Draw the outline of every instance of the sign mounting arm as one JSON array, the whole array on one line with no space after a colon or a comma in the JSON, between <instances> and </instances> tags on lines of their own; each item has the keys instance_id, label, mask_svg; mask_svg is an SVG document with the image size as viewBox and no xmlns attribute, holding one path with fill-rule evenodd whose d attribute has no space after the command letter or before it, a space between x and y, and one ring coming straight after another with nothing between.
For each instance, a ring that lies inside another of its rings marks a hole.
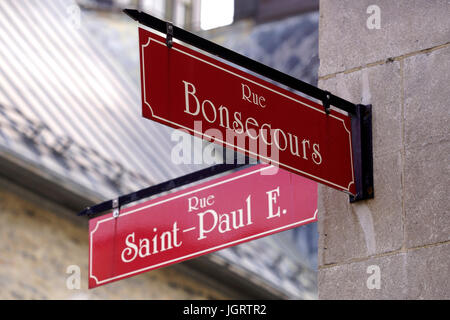
<instances>
[{"instance_id":1,"label":"sign mounting arm","mask_svg":"<svg viewBox=\"0 0 450 320\"><path fill-rule=\"evenodd\" d=\"M346 100L298 79L270 67L217 44L194 34L176 26L173 26L172 33L173 37L207 52L271 79L298 91L317 99L321 101L327 100L332 105L351 114L356 114L356 105ZM124 9L123 12L133 19L141 24L167 35L167 22L164 21L140 11L132 9Z\"/></svg>"},{"instance_id":2,"label":"sign mounting arm","mask_svg":"<svg viewBox=\"0 0 450 320\"><path fill-rule=\"evenodd\" d=\"M372 142L372 105L356 105L329 92L316 87L230 50L173 25L137 10L125 9L124 13L140 23L167 35L167 45L171 47L173 37L236 64L324 102L325 112L329 114L329 106L332 105L351 114L352 132L352 142L356 192L355 196L350 196L350 202L374 198L373 177ZM235 165L220 164L192 173L122 196L116 199L119 207L138 200L221 173L246 165ZM114 208L113 200L109 200L85 209L77 215L92 215Z\"/></svg>"},{"instance_id":3,"label":"sign mounting arm","mask_svg":"<svg viewBox=\"0 0 450 320\"><path fill-rule=\"evenodd\" d=\"M245 164L219 164L187 174L177 178L130 193L119 197L115 199L105 201L99 204L86 208L77 214L80 216L88 215L89 216L94 215L109 210L119 208L125 205L163 192L172 190L172 189L186 185L218 174L249 165L248 158L246 158Z\"/></svg>"}]
</instances>

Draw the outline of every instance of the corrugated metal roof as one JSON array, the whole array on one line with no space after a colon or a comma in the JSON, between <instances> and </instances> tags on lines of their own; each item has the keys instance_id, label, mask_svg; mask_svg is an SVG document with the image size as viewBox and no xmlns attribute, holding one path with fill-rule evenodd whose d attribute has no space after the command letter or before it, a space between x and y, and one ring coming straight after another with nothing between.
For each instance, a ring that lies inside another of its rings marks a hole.
<instances>
[{"instance_id":1,"label":"corrugated metal roof","mask_svg":"<svg viewBox=\"0 0 450 320\"><path fill-rule=\"evenodd\" d=\"M122 192L134 190L181 175L205 166L185 165L171 165L169 147L176 144L169 139L173 130L141 118L139 88L120 67L83 27L73 22L70 11L76 5L71 1L38 1L0 1L0 102L6 110L21 112L19 116L32 127L41 128L34 140L36 146L31 146L33 139L24 144L12 135L2 133L1 142L7 149L18 151L31 161L42 164L47 168L81 184L104 197L112 197ZM54 147L58 139L68 143L58 159L51 152L36 151L46 146Z\"/></svg>"},{"instance_id":2,"label":"corrugated metal roof","mask_svg":"<svg viewBox=\"0 0 450 320\"><path fill-rule=\"evenodd\" d=\"M35 167L82 186L87 193L92 193L104 200L200 169L209 165L175 165L171 160L171 149L177 142L170 140L173 130L141 117L140 90L138 83L129 76L121 64L98 39L93 37L87 23L77 21L78 6L71 0L29 0L25 1L1 0L0 8L0 153L19 157ZM257 279L293 298L314 298L316 276L304 262L303 257L288 253L294 250L292 243L285 235L276 235L220 251L209 256L224 259L231 270L244 270L246 275L252 275L246 280Z\"/></svg>"}]
</instances>

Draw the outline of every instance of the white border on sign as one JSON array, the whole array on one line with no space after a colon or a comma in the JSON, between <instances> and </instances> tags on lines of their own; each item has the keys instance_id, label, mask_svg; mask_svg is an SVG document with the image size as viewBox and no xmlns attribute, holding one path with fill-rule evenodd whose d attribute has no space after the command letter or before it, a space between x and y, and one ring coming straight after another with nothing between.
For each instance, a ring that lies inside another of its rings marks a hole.
<instances>
[{"instance_id":1,"label":"white border on sign","mask_svg":"<svg viewBox=\"0 0 450 320\"><path fill-rule=\"evenodd\" d=\"M89 277L95 280L96 284L98 285L125 277L131 276L131 275L143 272L147 270L153 269L198 255L203 254L227 247L272 233L297 226L317 219L318 209L316 209L312 218L301 220L285 226L269 230L261 233L237 240L233 241L187 255L153 265L113 277L102 280L98 280L92 272L93 259L93 236L99 227L100 224L118 218L110 217L97 221L94 229L90 233L89 271ZM122 213L119 218L131 214L141 211L145 209L159 205L179 198L223 184L266 170L274 168L272 166L268 166L266 167L257 169L222 181L177 195L142 207L137 209Z\"/></svg>"},{"instance_id":2,"label":"white border on sign","mask_svg":"<svg viewBox=\"0 0 450 320\"><path fill-rule=\"evenodd\" d=\"M275 160L240 147L221 140L216 137L212 137L164 118L156 116L147 100L145 86L145 59L144 50L150 43L152 41L161 45L166 46L166 44L148 36L148 40L145 45L141 45L143 89L142 87L143 92L144 102L149 108L152 114L152 116L163 121L184 129L196 134L221 143L230 147L238 149L244 152L263 159L271 163L275 163L279 166L287 168L328 184L337 187L350 194L350 187L354 182L353 160L352 155L352 149L351 132L346 128L344 120L331 114L328 115L328 116L341 122L349 137L349 141L352 179L346 187L337 184L290 166ZM325 114L324 111L308 104L289 96L275 90L238 74L188 53L178 48L172 47L171 50L174 50L217 68L254 84L291 100L319 112ZM145 26L141 25L139 27L155 35L155 32ZM198 52L204 54L196 48L190 47L190 49Z\"/></svg>"}]
</instances>

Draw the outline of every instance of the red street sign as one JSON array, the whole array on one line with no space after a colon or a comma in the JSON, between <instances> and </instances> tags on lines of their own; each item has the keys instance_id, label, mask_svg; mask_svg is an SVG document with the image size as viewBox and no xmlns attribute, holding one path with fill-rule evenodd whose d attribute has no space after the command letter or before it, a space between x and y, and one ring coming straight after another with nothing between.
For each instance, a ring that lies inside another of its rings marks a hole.
<instances>
[{"instance_id":1,"label":"red street sign","mask_svg":"<svg viewBox=\"0 0 450 320\"><path fill-rule=\"evenodd\" d=\"M317 221L317 183L273 166L263 165L254 166L202 184L148 201L122 210L116 219L111 213L89 220L90 249L89 256L89 288L95 287L205 254L312 222Z\"/></svg>"},{"instance_id":2,"label":"red street sign","mask_svg":"<svg viewBox=\"0 0 450 320\"><path fill-rule=\"evenodd\" d=\"M351 118L333 110L327 115L321 105L208 56L179 43L173 43L172 49L167 47L164 38L141 27L139 31L140 44L142 111L144 117L178 129L183 129L191 134L227 147L274 165L348 193L355 194L355 187L352 155Z\"/></svg>"}]
</instances>

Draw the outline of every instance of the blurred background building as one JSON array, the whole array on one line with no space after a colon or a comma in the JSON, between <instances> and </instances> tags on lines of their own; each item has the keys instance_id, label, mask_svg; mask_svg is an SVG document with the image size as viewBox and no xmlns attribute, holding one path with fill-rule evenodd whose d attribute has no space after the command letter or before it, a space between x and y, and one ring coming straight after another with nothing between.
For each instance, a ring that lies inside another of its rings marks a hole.
<instances>
[{"instance_id":1,"label":"blurred background building","mask_svg":"<svg viewBox=\"0 0 450 320\"><path fill-rule=\"evenodd\" d=\"M307 82L316 85L318 69L318 1L270 0L221 1L209 0L36 0L24 1L2 0L0 7L0 299L69 299L110 298L119 299L260 298L317 299L317 226L312 224L216 252L190 261L157 270L91 290L87 290L88 244L87 219L75 216L77 212L90 205L200 169L209 165L175 165L170 162L171 149L177 143L170 138L173 130L141 117L138 42L137 24L121 12L123 8L136 8L163 19ZM66 287L67 269L71 264L81 267L81 290L70 290Z\"/></svg>"}]
</instances>

